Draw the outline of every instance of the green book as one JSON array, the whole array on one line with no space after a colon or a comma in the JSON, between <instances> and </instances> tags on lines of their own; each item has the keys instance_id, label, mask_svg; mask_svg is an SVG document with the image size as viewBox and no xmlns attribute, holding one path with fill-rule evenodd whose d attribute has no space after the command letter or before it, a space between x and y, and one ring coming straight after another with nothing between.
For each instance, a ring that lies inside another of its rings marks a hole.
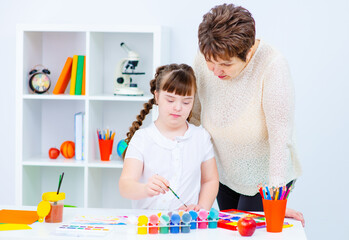
<instances>
[{"instance_id":1,"label":"green book","mask_svg":"<svg viewBox=\"0 0 349 240\"><path fill-rule=\"evenodd\" d=\"M84 60L85 56L81 55L79 55L78 58L77 67L76 78L75 95L81 95L82 91L83 74L84 68Z\"/></svg>"}]
</instances>

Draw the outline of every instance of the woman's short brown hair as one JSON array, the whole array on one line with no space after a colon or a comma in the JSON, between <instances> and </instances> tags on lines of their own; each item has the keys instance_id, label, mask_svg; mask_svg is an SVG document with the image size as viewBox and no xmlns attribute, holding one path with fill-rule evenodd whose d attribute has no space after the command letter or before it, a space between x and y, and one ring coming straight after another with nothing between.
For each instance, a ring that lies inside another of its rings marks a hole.
<instances>
[{"instance_id":1,"label":"woman's short brown hair","mask_svg":"<svg viewBox=\"0 0 349 240\"><path fill-rule=\"evenodd\" d=\"M215 60L220 59L227 60L233 57L237 57L246 62L246 57L249 50L255 43L255 22L250 12L245 8L231 4L224 4L216 6L203 16L203 20L199 26L198 32L199 48L201 52L208 60L213 58Z\"/></svg>"}]
</instances>

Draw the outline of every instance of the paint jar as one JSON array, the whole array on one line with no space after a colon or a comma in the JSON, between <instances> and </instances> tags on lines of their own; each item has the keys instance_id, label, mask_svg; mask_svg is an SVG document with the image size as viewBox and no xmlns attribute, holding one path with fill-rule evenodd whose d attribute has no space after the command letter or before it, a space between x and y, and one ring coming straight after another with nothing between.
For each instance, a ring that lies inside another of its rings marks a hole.
<instances>
[{"instance_id":1,"label":"paint jar","mask_svg":"<svg viewBox=\"0 0 349 240\"><path fill-rule=\"evenodd\" d=\"M162 214L159 220L160 224L159 222L159 233L162 234L168 234L169 232L169 225L170 217L166 214Z\"/></svg>"},{"instance_id":2,"label":"paint jar","mask_svg":"<svg viewBox=\"0 0 349 240\"><path fill-rule=\"evenodd\" d=\"M52 223L58 223L62 222L63 218L63 214L64 200L59 200L61 201L55 201L51 202L50 200L51 209L48 215L46 216L45 221L45 222Z\"/></svg>"},{"instance_id":3,"label":"paint jar","mask_svg":"<svg viewBox=\"0 0 349 240\"><path fill-rule=\"evenodd\" d=\"M149 219L148 228L149 226L149 234L158 234L159 232L159 226L158 228L159 222L159 217L156 215L154 214L150 216Z\"/></svg>"},{"instance_id":4,"label":"paint jar","mask_svg":"<svg viewBox=\"0 0 349 240\"><path fill-rule=\"evenodd\" d=\"M187 211L185 214L184 212L182 216L181 229L181 233L189 233L190 231L190 223L192 219L192 217Z\"/></svg>"},{"instance_id":5,"label":"paint jar","mask_svg":"<svg viewBox=\"0 0 349 240\"><path fill-rule=\"evenodd\" d=\"M181 219L180 215L177 213L172 213L170 222L170 233L174 233L175 234L180 232L180 227L179 227Z\"/></svg>"},{"instance_id":6,"label":"paint jar","mask_svg":"<svg viewBox=\"0 0 349 240\"><path fill-rule=\"evenodd\" d=\"M219 211L213 208L211 208L211 209L208 216L208 228L212 229L217 228L218 223L217 225L219 215Z\"/></svg>"},{"instance_id":7,"label":"paint jar","mask_svg":"<svg viewBox=\"0 0 349 240\"><path fill-rule=\"evenodd\" d=\"M55 192L47 192L42 195L42 200L48 202L49 202L50 206L49 208L50 208L46 217L45 218L45 222L50 223L58 223L62 222L63 218L63 211L64 205L65 193L62 192L58 194Z\"/></svg>"},{"instance_id":8,"label":"paint jar","mask_svg":"<svg viewBox=\"0 0 349 240\"><path fill-rule=\"evenodd\" d=\"M144 215L142 215L138 217L137 230L137 234L139 234L143 235L148 233L148 226L147 228L148 222L148 217Z\"/></svg>"},{"instance_id":9,"label":"paint jar","mask_svg":"<svg viewBox=\"0 0 349 240\"><path fill-rule=\"evenodd\" d=\"M203 209L199 211L198 216L198 228L201 229L206 229L208 226L208 222L207 218L209 214L209 212Z\"/></svg>"},{"instance_id":10,"label":"paint jar","mask_svg":"<svg viewBox=\"0 0 349 240\"><path fill-rule=\"evenodd\" d=\"M191 214L192 219L190 223L190 229L196 229L197 227L197 223L198 213L192 210L190 211L189 212L190 216Z\"/></svg>"}]
</instances>

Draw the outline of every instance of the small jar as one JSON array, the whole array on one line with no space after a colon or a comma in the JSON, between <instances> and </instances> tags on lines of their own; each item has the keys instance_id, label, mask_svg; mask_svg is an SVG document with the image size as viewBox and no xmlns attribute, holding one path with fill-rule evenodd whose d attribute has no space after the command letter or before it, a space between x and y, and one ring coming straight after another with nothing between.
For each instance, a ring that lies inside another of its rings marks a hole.
<instances>
[{"instance_id":1,"label":"small jar","mask_svg":"<svg viewBox=\"0 0 349 240\"><path fill-rule=\"evenodd\" d=\"M62 222L63 218L63 211L64 205L65 193L62 192L57 195L57 193L55 192L47 192L43 194L42 199L44 201L48 201L50 204L51 208L48 214L45 218L45 222L50 223L58 223Z\"/></svg>"}]
</instances>

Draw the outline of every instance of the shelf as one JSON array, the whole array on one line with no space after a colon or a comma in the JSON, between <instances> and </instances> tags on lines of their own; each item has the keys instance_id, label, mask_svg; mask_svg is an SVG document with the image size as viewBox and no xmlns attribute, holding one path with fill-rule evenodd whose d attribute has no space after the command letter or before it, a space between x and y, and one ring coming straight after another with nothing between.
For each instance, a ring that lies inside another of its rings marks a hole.
<instances>
[{"instance_id":1,"label":"shelf","mask_svg":"<svg viewBox=\"0 0 349 240\"><path fill-rule=\"evenodd\" d=\"M122 197L118 188L118 182L124 163L117 153L117 144L124 139L132 123L148 101L153 97L150 91L149 81L153 79L157 67L169 62L169 35L167 29L160 26L151 26L133 25L129 26L111 25L47 25L38 24L34 25L17 25L16 51L16 175L16 205L37 205L43 192L56 191L59 174L65 173L62 189L66 194L65 203L81 207L126 208L131 208L131 201ZM67 58L75 55L84 55L86 60L85 71L85 95L70 95L70 81L64 94L57 95L51 94L65 64ZM140 58L136 70L146 74L132 76L132 81L144 92L145 96L114 96L115 87L123 87L115 83L120 71L120 63L127 61L128 53L120 47L120 42L125 42ZM84 160L66 159L61 155L56 160L48 159L48 152L51 147L59 148L64 141L75 141L75 128L74 115L79 112L84 112L83 135L83 148ZM44 65L50 72L51 87L47 93L41 94L31 93L28 84L28 73L39 64ZM110 129L116 132L110 161L101 161L97 134L96 129ZM143 122L143 126L147 126L156 119L158 113L155 105Z\"/></svg>"},{"instance_id":2,"label":"shelf","mask_svg":"<svg viewBox=\"0 0 349 240\"><path fill-rule=\"evenodd\" d=\"M23 99L31 99L48 100L85 100L88 98L85 96L81 96L65 94L60 95L46 94L24 94L23 97Z\"/></svg>"},{"instance_id":3,"label":"shelf","mask_svg":"<svg viewBox=\"0 0 349 240\"><path fill-rule=\"evenodd\" d=\"M103 95L90 96L89 98L90 100L105 101L133 101L146 102L153 97L151 96L153 95L137 96L118 96L107 94L105 94Z\"/></svg>"},{"instance_id":4,"label":"shelf","mask_svg":"<svg viewBox=\"0 0 349 240\"><path fill-rule=\"evenodd\" d=\"M51 159L44 157L34 157L36 158L31 158L23 161L22 164L25 166L40 166L65 167L83 167L85 166L85 162L83 161L77 161L74 159L65 159L61 157L60 159L60 157L56 159Z\"/></svg>"},{"instance_id":5,"label":"shelf","mask_svg":"<svg viewBox=\"0 0 349 240\"><path fill-rule=\"evenodd\" d=\"M113 160L107 161L95 160L88 163L87 166L93 168L123 168L123 161L119 160Z\"/></svg>"}]
</instances>

